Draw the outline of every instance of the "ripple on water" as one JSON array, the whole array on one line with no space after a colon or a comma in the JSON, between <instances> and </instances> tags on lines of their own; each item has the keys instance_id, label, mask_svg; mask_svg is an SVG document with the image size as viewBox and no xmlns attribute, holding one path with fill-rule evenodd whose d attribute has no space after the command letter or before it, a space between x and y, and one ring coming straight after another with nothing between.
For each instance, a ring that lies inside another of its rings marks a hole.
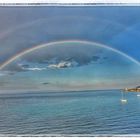
<instances>
[{"instance_id":1,"label":"ripple on water","mask_svg":"<svg viewBox=\"0 0 140 140\"><path fill-rule=\"evenodd\" d=\"M62 93L58 100L59 93L52 96L50 94L44 93L46 95L41 94L41 98L35 98L33 93L31 98L24 98L24 94L20 95L20 98L13 97L11 98L6 95L5 101L1 102L5 98L0 96L0 106L1 111L0 118L0 134L27 135L60 135L58 134L65 135L70 135L74 134L79 135L103 135L105 134L110 135L117 134L115 135L130 134L140 134L140 111L139 106L140 102L138 98L136 98L134 94L128 94L127 96L128 100L130 98L129 102L123 106L120 102L121 92L116 90L114 91L97 91L77 93L75 92L69 93L67 97L67 93ZM35 96L39 96L36 92Z\"/></svg>"}]
</instances>

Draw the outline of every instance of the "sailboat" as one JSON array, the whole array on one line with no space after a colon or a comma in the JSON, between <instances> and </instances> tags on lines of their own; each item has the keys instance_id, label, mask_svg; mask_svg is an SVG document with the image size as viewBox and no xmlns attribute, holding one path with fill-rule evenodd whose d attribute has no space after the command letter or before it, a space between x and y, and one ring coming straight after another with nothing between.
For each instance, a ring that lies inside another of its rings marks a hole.
<instances>
[{"instance_id":1,"label":"sailboat","mask_svg":"<svg viewBox=\"0 0 140 140\"><path fill-rule=\"evenodd\" d=\"M137 94L138 97L140 97L140 94Z\"/></svg>"},{"instance_id":2,"label":"sailboat","mask_svg":"<svg viewBox=\"0 0 140 140\"><path fill-rule=\"evenodd\" d=\"M125 94L123 91L121 92L122 94L121 102L123 103L127 103L127 99L124 98L124 94Z\"/></svg>"}]
</instances>

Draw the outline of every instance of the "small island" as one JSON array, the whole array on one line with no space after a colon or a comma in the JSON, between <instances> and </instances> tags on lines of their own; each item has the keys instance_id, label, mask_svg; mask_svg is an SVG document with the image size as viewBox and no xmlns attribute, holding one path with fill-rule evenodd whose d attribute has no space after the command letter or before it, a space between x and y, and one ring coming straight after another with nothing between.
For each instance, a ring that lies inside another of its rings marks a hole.
<instances>
[{"instance_id":1,"label":"small island","mask_svg":"<svg viewBox=\"0 0 140 140\"><path fill-rule=\"evenodd\" d=\"M138 86L134 88L125 88L124 91L127 92L140 92L140 86Z\"/></svg>"}]
</instances>

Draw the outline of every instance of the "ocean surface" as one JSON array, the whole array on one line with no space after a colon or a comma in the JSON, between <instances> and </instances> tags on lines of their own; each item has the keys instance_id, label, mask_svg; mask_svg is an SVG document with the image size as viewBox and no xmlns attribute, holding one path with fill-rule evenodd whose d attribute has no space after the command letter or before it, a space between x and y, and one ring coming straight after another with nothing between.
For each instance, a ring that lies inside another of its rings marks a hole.
<instances>
[{"instance_id":1,"label":"ocean surface","mask_svg":"<svg viewBox=\"0 0 140 140\"><path fill-rule=\"evenodd\" d=\"M125 104L120 102L121 96L121 90L107 90L105 91L93 91L71 92L51 93L47 92L37 93L32 93L10 94L0 94L0 136L19 136L17 135L25 136L103 136L136 135L140 135L140 97L137 96L137 93L130 92L125 94L125 98L129 101Z\"/></svg>"}]
</instances>

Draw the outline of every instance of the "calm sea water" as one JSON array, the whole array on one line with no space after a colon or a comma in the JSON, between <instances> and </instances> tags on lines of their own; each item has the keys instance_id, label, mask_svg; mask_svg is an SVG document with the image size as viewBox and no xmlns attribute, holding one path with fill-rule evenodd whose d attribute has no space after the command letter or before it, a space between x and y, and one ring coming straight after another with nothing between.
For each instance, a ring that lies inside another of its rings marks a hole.
<instances>
[{"instance_id":1,"label":"calm sea water","mask_svg":"<svg viewBox=\"0 0 140 140\"><path fill-rule=\"evenodd\" d=\"M75 135L80 136L102 136L106 135L110 136L115 135L135 135L140 134L140 97L136 97L137 93L129 93L125 95L128 100L129 101L125 104L120 103L121 93L119 90L113 90L111 91L101 91L79 92L53 93L41 93L7 94L0 94L0 135L27 135L56 136L62 135L67 136L71 136Z\"/></svg>"}]
</instances>

